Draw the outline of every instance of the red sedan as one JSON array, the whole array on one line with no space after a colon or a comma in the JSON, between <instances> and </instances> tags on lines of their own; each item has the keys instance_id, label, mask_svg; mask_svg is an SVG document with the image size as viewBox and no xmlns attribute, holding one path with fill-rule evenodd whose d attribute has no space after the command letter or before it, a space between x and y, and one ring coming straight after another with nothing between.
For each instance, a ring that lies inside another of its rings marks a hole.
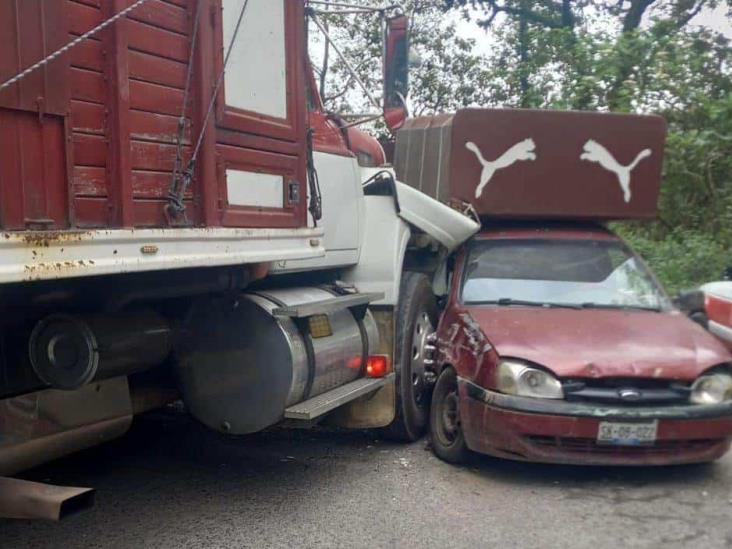
<instances>
[{"instance_id":1,"label":"red sedan","mask_svg":"<svg viewBox=\"0 0 732 549\"><path fill-rule=\"evenodd\" d=\"M497 227L483 232L462 248L449 271L450 288L435 338L437 379L431 404L430 423L434 452L446 461L459 462L472 451L511 459L559 463L625 465L674 464L713 461L729 450L732 433L732 354L711 335L673 307L667 295L642 261L616 236L601 226L558 225Z\"/></svg>"}]
</instances>

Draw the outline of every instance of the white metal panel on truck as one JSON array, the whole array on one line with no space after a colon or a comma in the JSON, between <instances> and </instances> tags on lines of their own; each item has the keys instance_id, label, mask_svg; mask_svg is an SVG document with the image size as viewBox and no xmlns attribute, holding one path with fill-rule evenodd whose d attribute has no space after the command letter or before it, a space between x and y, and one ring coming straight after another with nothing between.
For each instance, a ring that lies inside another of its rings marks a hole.
<instances>
[{"instance_id":1,"label":"white metal panel on truck","mask_svg":"<svg viewBox=\"0 0 732 549\"><path fill-rule=\"evenodd\" d=\"M357 265L345 271L343 275L344 281L354 284L361 292L383 292L385 297L372 305L397 305L404 258L409 240L412 234L409 225L397 215L394 198L390 196L365 196L366 214L366 228L359 261Z\"/></svg>"},{"instance_id":2,"label":"white metal panel on truck","mask_svg":"<svg viewBox=\"0 0 732 549\"><path fill-rule=\"evenodd\" d=\"M323 246L325 250L325 257L302 260L277 262L273 265L272 272L279 273L316 269L350 266L358 262L364 226L365 213L364 197L361 182L360 169L354 157L323 153L315 151L313 157L322 198L322 218L316 223L323 231ZM313 217L309 215L309 226L314 226Z\"/></svg>"},{"instance_id":3,"label":"white metal panel on truck","mask_svg":"<svg viewBox=\"0 0 732 549\"><path fill-rule=\"evenodd\" d=\"M227 105L233 107L283 119L287 118L287 73L285 39L285 17L284 0L249 0L227 66L224 86ZM223 30L225 51L233 37L242 7L247 0L223 0Z\"/></svg>"},{"instance_id":4,"label":"white metal panel on truck","mask_svg":"<svg viewBox=\"0 0 732 549\"><path fill-rule=\"evenodd\" d=\"M399 214L403 219L421 230L436 240L450 252L480 230L480 224L476 221L426 195L400 182L396 182L396 186L400 210Z\"/></svg>"},{"instance_id":5,"label":"white metal panel on truck","mask_svg":"<svg viewBox=\"0 0 732 549\"><path fill-rule=\"evenodd\" d=\"M282 208L284 204L284 177L280 175L230 169L226 169L227 202L231 205Z\"/></svg>"},{"instance_id":6,"label":"white metal panel on truck","mask_svg":"<svg viewBox=\"0 0 732 549\"><path fill-rule=\"evenodd\" d=\"M410 225L428 235L450 252L468 239L480 229L479 223L426 195L401 183L396 182L397 196L364 196L366 210L364 235L358 265L344 272L344 280L354 284L361 292L383 292L386 296L374 305L395 305L398 299L404 259L408 243L413 231ZM364 181L383 169L362 170Z\"/></svg>"}]
</instances>

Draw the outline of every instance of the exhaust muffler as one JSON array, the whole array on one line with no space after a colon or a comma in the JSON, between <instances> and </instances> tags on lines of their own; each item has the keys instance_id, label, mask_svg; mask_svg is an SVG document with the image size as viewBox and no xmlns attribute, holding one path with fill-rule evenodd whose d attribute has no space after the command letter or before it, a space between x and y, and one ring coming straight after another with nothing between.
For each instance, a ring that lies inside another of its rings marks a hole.
<instances>
[{"instance_id":1,"label":"exhaust muffler","mask_svg":"<svg viewBox=\"0 0 732 549\"><path fill-rule=\"evenodd\" d=\"M87 488L55 486L46 484L5 477L0 477L0 518L21 519L41 519L55 521L59 521L67 517L89 509L94 505L95 490Z\"/></svg>"},{"instance_id":2,"label":"exhaust muffler","mask_svg":"<svg viewBox=\"0 0 732 549\"><path fill-rule=\"evenodd\" d=\"M93 381L97 381L139 372L161 364L169 355L171 344L171 330L167 321L155 312L142 310L112 314L80 315L53 314L38 322L32 332L29 341L29 356L31 365L38 378L53 389L76 390Z\"/></svg>"}]
</instances>

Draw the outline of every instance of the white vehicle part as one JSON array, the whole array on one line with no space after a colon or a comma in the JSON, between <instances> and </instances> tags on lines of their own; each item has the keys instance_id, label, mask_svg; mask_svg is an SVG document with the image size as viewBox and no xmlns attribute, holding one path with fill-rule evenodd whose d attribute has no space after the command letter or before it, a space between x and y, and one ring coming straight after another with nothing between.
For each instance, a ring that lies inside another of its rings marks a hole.
<instances>
[{"instance_id":1,"label":"white vehicle part","mask_svg":"<svg viewBox=\"0 0 732 549\"><path fill-rule=\"evenodd\" d=\"M705 284L700 288L703 293L717 300L729 302L732 301L732 281L718 281ZM714 335L727 342L732 343L732 327L713 320L709 320L708 325L708 330ZM732 323L732 319L729 319L729 323Z\"/></svg>"},{"instance_id":2,"label":"white vehicle part","mask_svg":"<svg viewBox=\"0 0 732 549\"><path fill-rule=\"evenodd\" d=\"M247 111L259 113L281 119L287 119L287 80L285 14L284 0L249 0L235 41L227 67L224 83L226 105ZM223 42L227 47L234 34L241 10L245 0L223 0Z\"/></svg>"},{"instance_id":3,"label":"white vehicle part","mask_svg":"<svg viewBox=\"0 0 732 549\"><path fill-rule=\"evenodd\" d=\"M419 191L400 182L396 182L396 186L400 210L399 216L436 240L450 252L451 252L480 230L480 224L473 220Z\"/></svg>"},{"instance_id":4,"label":"white vehicle part","mask_svg":"<svg viewBox=\"0 0 732 549\"><path fill-rule=\"evenodd\" d=\"M419 191L396 181L397 200L400 209L397 213L394 196L364 196L366 206L365 223L366 228L362 244L358 265L344 272L343 279L353 284L362 292L384 292L385 298L373 304L378 305L393 305L397 303L405 253L412 232L410 224L427 234L443 246L449 253L480 230L480 224ZM385 169L361 169L363 181Z\"/></svg>"},{"instance_id":5,"label":"white vehicle part","mask_svg":"<svg viewBox=\"0 0 732 549\"><path fill-rule=\"evenodd\" d=\"M732 301L732 281L718 281L705 284L700 287L701 291L705 293L719 298L725 300Z\"/></svg>"},{"instance_id":6,"label":"white vehicle part","mask_svg":"<svg viewBox=\"0 0 732 549\"><path fill-rule=\"evenodd\" d=\"M0 233L0 283L52 279L197 267L206 267L322 257L325 253L322 244L323 229L240 229L218 228L184 228L180 229L110 229Z\"/></svg>"},{"instance_id":7,"label":"white vehicle part","mask_svg":"<svg viewBox=\"0 0 732 549\"><path fill-rule=\"evenodd\" d=\"M321 269L355 265L359 260L359 250L364 230L364 204L358 164L355 158L346 156L315 152L313 158L318 177L322 200L323 215L317 226L324 231L323 244L326 254L322 257L294 261L288 260L278 261L272 265L271 273L282 273L316 269ZM313 227L313 219L308 214L309 225Z\"/></svg>"},{"instance_id":8,"label":"white vehicle part","mask_svg":"<svg viewBox=\"0 0 732 549\"><path fill-rule=\"evenodd\" d=\"M416 189L396 180L396 176L392 167L381 167L377 168L361 168L361 174L362 184L381 172L389 172L394 179L399 207L399 216L434 239L447 249L447 253L451 252L481 229L480 224L474 220Z\"/></svg>"},{"instance_id":9,"label":"white vehicle part","mask_svg":"<svg viewBox=\"0 0 732 549\"><path fill-rule=\"evenodd\" d=\"M723 340L727 342L732 343L732 329L720 323L716 322L712 320L708 320L708 330L713 334Z\"/></svg>"},{"instance_id":10,"label":"white vehicle part","mask_svg":"<svg viewBox=\"0 0 732 549\"><path fill-rule=\"evenodd\" d=\"M226 169L227 201L229 205L280 208L284 208L284 177L280 175L230 169Z\"/></svg>"},{"instance_id":11,"label":"white vehicle part","mask_svg":"<svg viewBox=\"0 0 732 549\"><path fill-rule=\"evenodd\" d=\"M399 289L404 257L411 234L410 226L397 215L394 198L390 196L364 196L366 228L358 264L343 273L343 280L353 284L362 292L384 292L385 298L371 304L376 305L394 305L398 302Z\"/></svg>"}]
</instances>

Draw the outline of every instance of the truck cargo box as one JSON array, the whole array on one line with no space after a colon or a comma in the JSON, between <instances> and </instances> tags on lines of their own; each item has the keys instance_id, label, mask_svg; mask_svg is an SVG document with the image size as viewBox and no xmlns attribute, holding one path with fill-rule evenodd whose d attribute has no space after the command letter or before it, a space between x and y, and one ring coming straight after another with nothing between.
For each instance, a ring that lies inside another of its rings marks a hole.
<instances>
[{"instance_id":1,"label":"truck cargo box","mask_svg":"<svg viewBox=\"0 0 732 549\"><path fill-rule=\"evenodd\" d=\"M465 109L453 114L410 119L398 133L395 156L396 173L400 180L444 202L471 203L482 217L562 219L648 219L656 216L666 130L665 120L657 116L513 109Z\"/></svg>"}]
</instances>

